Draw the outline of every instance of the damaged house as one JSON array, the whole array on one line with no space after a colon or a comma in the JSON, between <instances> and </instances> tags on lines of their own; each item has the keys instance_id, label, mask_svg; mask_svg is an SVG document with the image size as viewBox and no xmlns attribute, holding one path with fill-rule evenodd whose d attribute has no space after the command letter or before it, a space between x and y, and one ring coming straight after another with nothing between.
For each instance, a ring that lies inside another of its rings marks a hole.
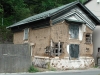
<instances>
[{"instance_id":1,"label":"damaged house","mask_svg":"<svg viewBox=\"0 0 100 75\"><path fill-rule=\"evenodd\" d=\"M71 3L70 3L54 9L32 16L16 23L6 28L11 29L11 30L14 34L13 39L14 44L22 44L26 43L30 44L31 53L33 65L41 67L46 67L49 62L50 64L50 66L60 69L65 69L72 68L70 69L81 68L85 68L90 67L94 65L94 60L92 54L93 54L93 50L92 35L93 30L97 24L100 24L100 22L97 17L88 10L85 6L80 3L76 1Z\"/></svg>"}]
</instances>

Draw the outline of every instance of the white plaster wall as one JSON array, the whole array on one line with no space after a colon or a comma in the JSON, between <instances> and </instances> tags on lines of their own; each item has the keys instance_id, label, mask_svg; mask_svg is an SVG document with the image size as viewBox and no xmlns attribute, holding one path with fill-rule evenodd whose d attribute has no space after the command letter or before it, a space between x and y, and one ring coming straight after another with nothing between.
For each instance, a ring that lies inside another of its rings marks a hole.
<instances>
[{"instance_id":1,"label":"white plaster wall","mask_svg":"<svg viewBox=\"0 0 100 75\"><path fill-rule=\"evenodd\" d=\"M91 0L90 2L85 5L88 9L100 19L100 2L98 5L97 0Z\"/></svg>"},{"instance_id":2,"label":"white plaster wall","mask_svg":"<svg viewBox=\"0 0 100 75\"><path fill-rule=\"evenodd\" d=\"M96 60L98 49L99 46L100 48L100 26L99 25L95 27L97 28L94 29L93 36L93 48L94 52L93 50L93 55L95 59L95 63L97 64L97 60ZM85 5L94 15L98 17L99 20L100 18L100 2L98 5L97 0L91 0L90 2Z\"/></svg>"},{"instance_id":3,"label":"white plaster wall","mask_svg":"<svg viewBox=\"0 0 100 75\"><path fill-rule=\"evenodd\" d=\"M97 60L96 59L98 51L98 46L100 49L100 26L96 26L96 27L93 32L93 55L95 59L96 64L97 64Z\"/></svg>"}]
</instances>

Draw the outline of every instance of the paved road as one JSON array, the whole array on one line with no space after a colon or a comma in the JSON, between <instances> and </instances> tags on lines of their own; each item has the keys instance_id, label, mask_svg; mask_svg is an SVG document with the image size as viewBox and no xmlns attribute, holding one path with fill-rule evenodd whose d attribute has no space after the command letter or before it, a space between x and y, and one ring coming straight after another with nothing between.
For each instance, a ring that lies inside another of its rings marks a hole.
<instances>
[{"instance_id":1,"label":"paved road","mask_svg":"<svg viewBox=\"0 0 100 75\"><path fill-rule=\"evenodd\" d=\"M0 75L100 75L100 69L91 69L87 70L76 70L62 71L58 71L52 72L48 72L34 73L8 73L4 74L6 73L1 73Z\"/></svg>"}]
</instances>

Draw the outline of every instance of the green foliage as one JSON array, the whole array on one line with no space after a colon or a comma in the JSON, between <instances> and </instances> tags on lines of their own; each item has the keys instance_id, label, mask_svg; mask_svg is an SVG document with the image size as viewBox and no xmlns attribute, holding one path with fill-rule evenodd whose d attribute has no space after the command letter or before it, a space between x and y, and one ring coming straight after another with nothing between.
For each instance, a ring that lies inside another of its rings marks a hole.
<instances>
[{"instance_id":1,"label":"green foliage","mask_svg":"<svg viewBox=\"0 0 100 75\"><path fill-rule=\"evenodd\" d=\"M30 16L30 11L28 7L27 8L27 4L24 3L24 0L0 0L0 18L3 18L4 20L4 25L8 26L18 21ZM8 24L7 22L9 21L11 23ZM8 21L6 21L7 19ZM13 18L13 19L12 20L12 18ZM5 22L6 22L6 23L5 24Z\"/></svg>"},{"instance_id":2,"label":"green foliage","mask_svg":"<svg viewBox=\"0 0 100 75\"><path fill-rule=\"evenodd\" d=\"M0 26L0 43L5 43L12 42L13 34L10 30L6 29L6 26Z\"/></svg>"},{"instance_id":3,"label":"green foliage","mask_svg":"<svg viewBox=\"0 0 100 75\"><path fill-rule=\"evenodd\" d=\"M80 1L82 4L86 2L88 0L80 0Z\"/></svg>"},{"instance_id":4,"label":"green foliage","mask_svg":"<svg viewBox=\"0 0 100 75\"><path fill-rule=\"evenodd\" d=\"M56 71L56 69L52 67L48 70L51 71Z\"/></svg>"},{"instance_id":5,"label":"green foliage","mask_svg":"<svg viewBox=\"0 0 100 75\"><path fill-rule=\"evenodd\" d=\"M33 66L31 66L28 71L28 72L32 73L35 72L39 72L39 70Z\"/></svg>"},{"instance_id":6,"label":"green foliage","mask_svg":"<svg viewBox=\"0 0 100 75\"><path fill-rule=\"evenodd\" d=\"M98 68L98 65L95 65L94 68Z\"/></svg>"}]
</instances>

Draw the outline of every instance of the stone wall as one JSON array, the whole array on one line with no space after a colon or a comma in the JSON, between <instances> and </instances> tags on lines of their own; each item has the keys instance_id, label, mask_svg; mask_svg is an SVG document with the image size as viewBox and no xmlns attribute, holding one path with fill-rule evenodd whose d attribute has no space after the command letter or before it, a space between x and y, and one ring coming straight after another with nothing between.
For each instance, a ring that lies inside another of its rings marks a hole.
<instances>
[{"instance_id":1,"label":"stone wall","mask_svg":"<svg viewBox=\"0 0 100 75\"><path fill-rule=\"evenodd\" d=\"M49 63L50 63L50 67L53 68L55 68L61 70L75 69L82 69L89 68L94 66L94 59L91 57L81 57L77 60L69 60L69 57L65 57L62 59L61 59L58 57L52 58L39 56L35 56L33 62L34 65L40 67L44 68L48 68L49 67Z\"/></svg>"}]
</instances>

